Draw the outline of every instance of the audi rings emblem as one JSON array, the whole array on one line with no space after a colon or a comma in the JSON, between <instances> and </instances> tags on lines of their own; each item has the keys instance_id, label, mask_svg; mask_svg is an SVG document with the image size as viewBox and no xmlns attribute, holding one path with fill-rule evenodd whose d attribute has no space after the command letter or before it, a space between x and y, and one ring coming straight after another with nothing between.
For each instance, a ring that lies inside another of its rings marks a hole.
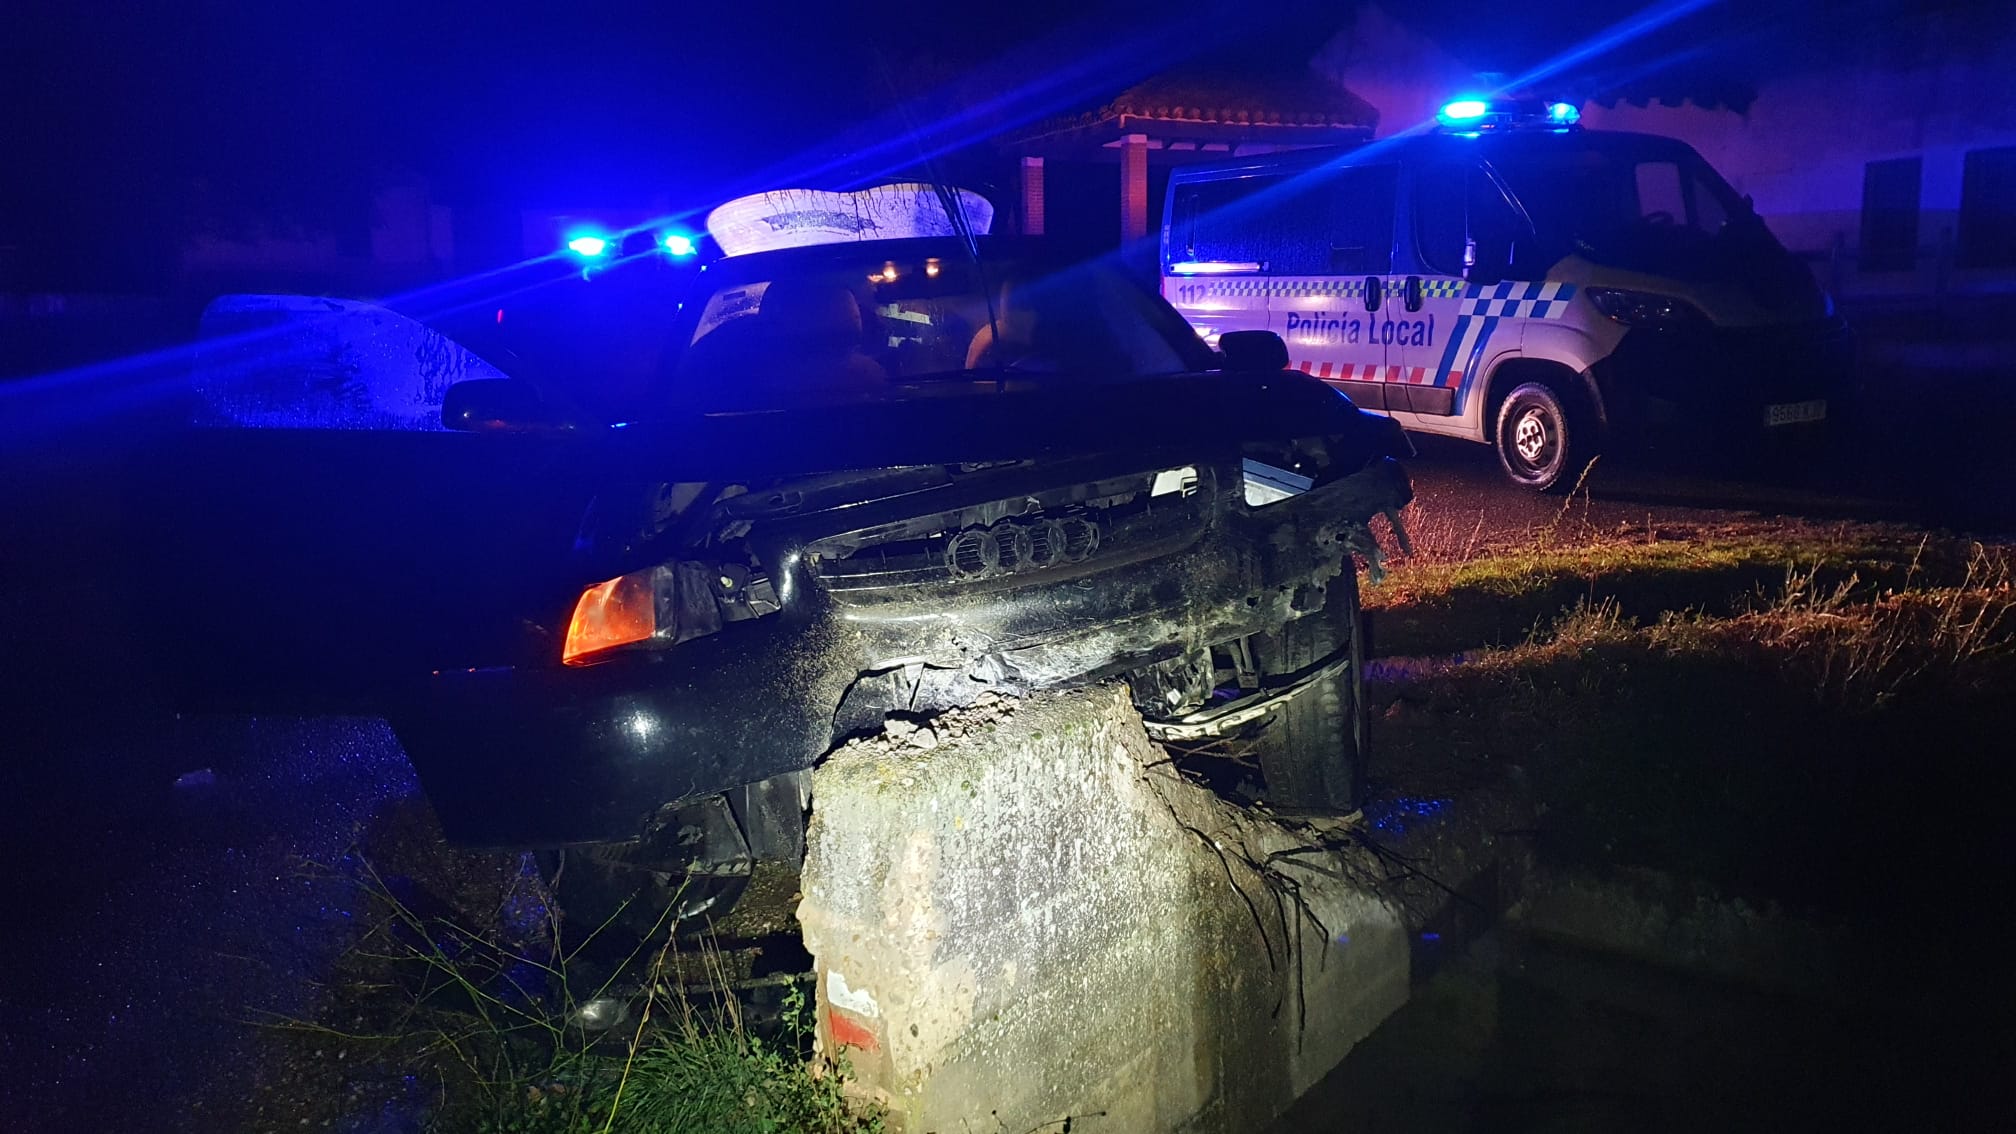
<instances>
[{"instance_id":1,"label":"audi rings emblem","mask_svg":"<svg viewBox=\"0 0 2016 1134\"><path fill-rule=\"evenodd\" d=\"M1095 522L1078 515L1052 519L1002 520L987 528L970 528L957 533L947 542L944 553L945 565L955 579L970 580L1084 561L1097 551L1101 531Z\"/></svg>"}]
</instances>

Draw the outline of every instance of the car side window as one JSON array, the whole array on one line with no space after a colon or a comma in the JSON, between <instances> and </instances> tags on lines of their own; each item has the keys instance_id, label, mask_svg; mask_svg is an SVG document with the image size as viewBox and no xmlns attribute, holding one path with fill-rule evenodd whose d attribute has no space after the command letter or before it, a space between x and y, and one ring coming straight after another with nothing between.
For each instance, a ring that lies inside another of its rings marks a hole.
<instances>
[{"instance_id":1,"label":"car side window","mask_svg":"<svg viewBox=\"0 0 2016 1134\"><path fill-rule=\"evenodd\" d=\"M1478 166L1453 164L1425 167L1416 178L1412 196L1414 233L1423 266L1438 274L1465 277L1465 252L1473 241L1479 257L1495 256L1501 264L1517 253L1522 224L1490 175Z\"/></svg>"},{"instance_id":2,"label":"car side window","mask_svg":"<svg viewBox=\"0 0 2016 1134\"><path fill-rule=\"evenodd\" d=\"M1634 170L1639 219L1657 219L1666 224L1684 224L1689 218L1678 163L1668 161L1640 162Z\"/></svg>"},{"instance_id":3,"label":"car side window","mask_svg":"<svg viewBox=\"0 0 2016 1134\"><path fill-rule=\"evenodd\" d=\"M1267 192L1280 184L1279 177L1248 177L1198 182L1180 186L1174 196L1169 246L1172 259L1179 261L1264 264L1269 260L1275 236L1269 229L1274 219L1264 200Z\"/></svg>"},{"instance_id":4,"label":"car side window","mask_svg":"<svg viewBox=\"0 0 2016 1134\"><path fill-rule=\"evenodd\" d=\"M1292 180L1269 202L1275 228L1280 234L1276 252L1269 267L1269 274L1307 276L1342 275L1349 276L1382 275L1391 270L1397 165L1379 165L1306 173Z\"/></svg>"}]
</instances>

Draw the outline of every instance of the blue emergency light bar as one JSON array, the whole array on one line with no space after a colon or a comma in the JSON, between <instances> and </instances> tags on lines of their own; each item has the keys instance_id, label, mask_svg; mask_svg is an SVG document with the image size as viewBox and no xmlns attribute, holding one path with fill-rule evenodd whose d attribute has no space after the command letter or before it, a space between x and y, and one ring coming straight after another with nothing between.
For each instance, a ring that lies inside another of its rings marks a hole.
<instances>
[{"instance_id":1,"label":"blue emergency light bar","mask_svg":"<svg viewBox=\"0 0 2016 1134\"><path fill-rule=\"evenodd\" d=\"M1438 120L1445 125L1466 125L1480 121L1485 118L1490 111L1490 103L1481 99L1459 99L1445 104L1438 115Z\"/></svg>"},{"instance_id":2,"label":"blue emergency light bar","mask_svg":"<svg viewBox=\"0 0 2016 1134\"><path fill-rule=\"evenodd\" d=\"M1565 130L1577 127L1580 119L1579 109L1573 103L1515 98L1466 97L1447 102L1437 113L1437 122L1445 130L1463 134L1473 134L1504 129L1529 128Z\"/></svg>"},{"instance_id":3,"label":"blue emergency light bar","mask_svg":"<svg viewBox=\"0 0 2016 1134\"><path fill-rule=\"evenodd\" d=\"M594 258L602 256L608 249L609 241L604 237L592 235L584 235L571 238L565 243L568 250L584 258Z\"/></svg>"}]
</instances>

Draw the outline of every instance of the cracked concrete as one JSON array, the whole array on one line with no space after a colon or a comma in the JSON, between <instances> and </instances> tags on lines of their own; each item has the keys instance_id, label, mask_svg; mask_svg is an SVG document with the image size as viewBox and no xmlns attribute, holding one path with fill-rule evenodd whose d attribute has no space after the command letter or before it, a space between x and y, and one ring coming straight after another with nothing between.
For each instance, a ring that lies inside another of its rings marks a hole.
<instances>
[{"instance_id":1,"label":"cracked concrete","mask_svg":"<svg viewBox=\"0 0 2016 1134\"><path fill-rule=\"evenodd\" d=\"M1281 1111L1407 998L1410 952L1399 910L1357 880L1368 873L1344 853L1316 848L1270 819L1232 807L1176 773L1146 736L1124 693L1105 689L1021 701L999 700L932 719L937 748L918 747L918 721L843 747L816 771L800 920L819 975L821 1044L846 1049L860 1088L882 1098L903 1131L1029 1129L1074 1118L1073 1129L1127 1131L1252 1129Z\"/></svg>"}]
</instances>

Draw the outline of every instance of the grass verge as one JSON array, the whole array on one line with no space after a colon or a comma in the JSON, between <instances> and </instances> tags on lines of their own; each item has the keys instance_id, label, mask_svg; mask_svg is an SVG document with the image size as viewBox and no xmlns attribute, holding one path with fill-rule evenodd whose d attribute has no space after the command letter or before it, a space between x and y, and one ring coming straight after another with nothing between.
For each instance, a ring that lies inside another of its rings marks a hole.
<instances>
[{"instance_id":1,"label":"grass verge","mask_svg":"<svg viewBox=\"0 0 2016 1134\"><path fill-rule=\"evenodd\" d=\"M287 1106L266 1107L312 1126L318 1106L330 1121L353 1125L363 1112L380 1111L375 1128L436 1130L447 1134L788 1134L865 1134L883 1129L881 1114L847 1094L847 1065L812 1053L813 1011L803 988L789 985L775 1026L750 1025L719 950L677 935L666 922L616 966L595 966L596 980L583 982L579 959L596 934L561 943L559 915L528 862L484 902L477 885L446 896L409 876L388 874L354 853L340 873L354 885L361 930L326 985L313 1019L271 1019L268 1026L293 1055L285 1062L310 1069ZM614 1025L592 1031L581 1026L582 1010L609 995L601 1010L620 1013ZM641 996L615 996L615 989L642 985Z\"/></svg>"},{"instance_id":2,"label":"grass verge","mask_svg":"<svg viewBox=\"0 0 2016 1134\"><path fill-rule=\"evenodd\" d=\"M1479 547L1452 529L1413 532L1413 554L1389 561L1386 579L1365 589L1364 603L1375 615L1377 653L1389 656L1446 654L1481 646L1517 646L1566 607L1614 604L1625 617L1649 622L1674 611L1726 616L1747 611L1793 582L1813 593L1840 593L1843 601L1858 601L1884 592L1946 586L1972 588L1988 573L2009 571L2011 550L1889 525L1754 519L1704 525L1674 524L1611 532L1545 527L1518 542Z\"/></svg>"},{"instance_id":3,"label":"grass verge","mask_svg":"<svg viewBox=\"0 0 2016 1134\"><path fill-rule=\"evenodd\" d=\"M1901 903L1959 898L1952 887L2003 855L1987 842L2016 791L2016 774L1992 740L2016 730L2016 709L2004 694L2016 679L2016 590L2005 558L1982 548L1947 582L1910 570L1899 587L1873 587L1854 577L1822 586L1811 571L1794 572L1776 591L1739 596L1731 613L1672 612L1637 620L1614 600L1578 601L1517 645L1483 652L1474 663L1374 685L1381 791L1411 798L1446 798L1513 780L1545 807L1534 835L1542 852L1581 867L1641 866L1706 881L1727 891L1846 917L1896 916ZM1905 850L1936 838L1964 872L1925 880L1920 857Z\"/></svg>"}]
</instances>

